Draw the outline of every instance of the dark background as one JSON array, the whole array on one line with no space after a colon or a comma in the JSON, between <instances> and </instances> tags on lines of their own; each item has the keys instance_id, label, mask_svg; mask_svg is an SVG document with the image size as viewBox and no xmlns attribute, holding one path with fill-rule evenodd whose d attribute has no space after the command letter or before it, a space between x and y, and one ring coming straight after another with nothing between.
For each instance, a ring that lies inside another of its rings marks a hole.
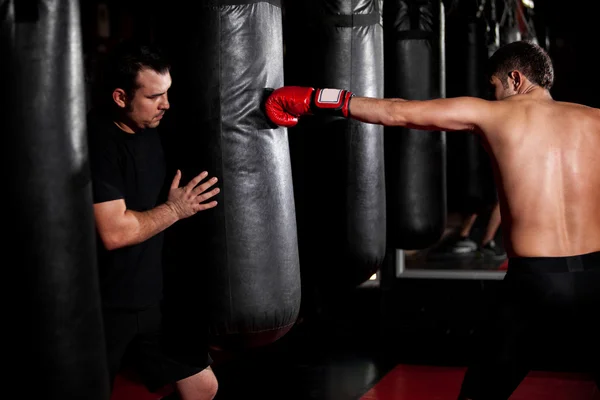
<instances>
[{"instance_id":1,"label":"dark background","mask_svg":"<svg viewBox=\"0 0 600 400\"><path fill-rule=\"evenodd\" d=\"M572 101L596 107L600 105L597 93L600 86L595 74L598 68L595 60L598 47L598 6L592 1L534 0L534 10L527 9L540 43L548 50L555 64L555 85L551 92L557 100ZM169 4L151 0L146 1L138 0L88 0L81 3L84 50L88 64L88 74L90 79L96 61L105 49L109 47L121 38L130 37L152 38L154 29L160 22L161 11ZM98 6L102 2L109 11L110 36L106 38L97 37L97 24ZM488 8L492 0L447 0L447 11L455 3L460 3L461 7L472 9L483 3ZM500 13L505 0L496 0L498 12Z\"/></svg>"},{"instance_id":2,"label":"dark background","mask_svg":"<svg viewBox=\"0 0 600 400\"><path fill-rule=\"evenodd\" d=\"M598 9L597 2L573 2L554 0L539 1L538 17L540 26L546 26L549 38L549 52L555 64L555 85L552 91L554 98L558 100L578 102L595 107L600 105L598 93L599 85L597 77L598 66L596 61L598 45Z\"/></svg>"}]
</instances>

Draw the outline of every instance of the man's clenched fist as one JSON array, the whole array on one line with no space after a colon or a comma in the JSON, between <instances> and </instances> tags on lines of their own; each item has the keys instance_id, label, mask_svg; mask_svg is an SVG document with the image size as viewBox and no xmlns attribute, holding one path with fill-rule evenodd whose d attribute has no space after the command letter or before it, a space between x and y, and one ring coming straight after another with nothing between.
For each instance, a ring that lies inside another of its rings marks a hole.
<instances>
[{"instance_id":1,"label":"man's clenched fist","mask_svg":"<svg viewBox=\"0 0 600 400\"><path fill-rule=\"evenodd\" d=\"M289 127L295 126L298 122L299 117L306 115L327 115L343 117L349 117L349 104L352 97L353 93L349 91L340 89L315 89L310 87L288 86L284 86L274 91L268 98L265 105L267 115L272 122L280 126Z\"/></svg>"}]
</instances>

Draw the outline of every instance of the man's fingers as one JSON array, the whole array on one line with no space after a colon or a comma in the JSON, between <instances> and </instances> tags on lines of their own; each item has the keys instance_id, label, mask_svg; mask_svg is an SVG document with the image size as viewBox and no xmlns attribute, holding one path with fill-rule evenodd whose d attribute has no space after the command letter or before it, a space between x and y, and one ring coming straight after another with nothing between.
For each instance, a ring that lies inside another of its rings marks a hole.
<instances>
[{"instance_id":1,"label":"man's fingers","mask_svg":"<svg viewBox=\"0 0 600 400\"><path fill-rule=\"evenodd\" d=\"M198 183L208 175L208 172L204 171L203 171L191 180L190 181L185 187L187 191L193 190L198 184Z\"/></svg>"},{"instance_id":2,"label":"man's fingers","mask_svg":"<svg viewBox=\"0 0 600 400\"><path fill-rule=\"evenodd\" d=\"M179 187L179 185L181 177L181 173L179 169L177 170L171 185L171 189L175 189Z\"/></svg>"},{"instance_id":3,"label":"man's fingers","mask_svg":"<svg viewBox=\"0 0 600 400\"><path fill-rule=\"evenodd\" d=\"M213 197L219 193L220 192L220 188L216 188L207 193L203 193L197 196L197 200L200 202L203 202Z\"/></svg>"},{"instance_id":4,"label":"man's fingers","mask_svg":"<svg viewBox=\"0 0 600 400\"><path fill-rule=\"evenodd\" d=\"M204 192L210 187L217 183L218 179L215 177L212 178L206 182L199 185L193 190L192 194L197 196Z\"/></svg>"},{"instance_id":5,"label":"man's fingers","mask_svg":"<svg viewBox=\"0 0 600 400\"><path fill-rule=\"evenodd\" d=\"M209 203L207 203L199 204L198 211L202 211L207 209L214 208L218 203L217 201L213 201Z\"/></svg>"}]
</instances>

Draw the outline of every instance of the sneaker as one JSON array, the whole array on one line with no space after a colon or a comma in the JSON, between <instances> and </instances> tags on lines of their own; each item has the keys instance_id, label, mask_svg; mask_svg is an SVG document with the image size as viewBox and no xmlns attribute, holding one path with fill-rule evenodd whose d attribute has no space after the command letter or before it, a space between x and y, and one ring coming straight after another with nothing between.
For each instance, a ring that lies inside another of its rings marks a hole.
<instances>
[{"instance_id":1,"label":"sneaker","mask_svg":"<svg viewBox=\"0 0 600 400\"><path fill-rule=\"evenodd\" d=\"M463 237L458 235L448 238L448 241L440 246L435 252L450 255L458 255L471 254L475 252L478 247L476 243L472 240L467 237Z\"/></svg>"},{"instance_id":2,"label":"sneaker","mask_svg":"<svg viewBox=\"0 0 600 400\"><path fill-rule=\"evenodd\" d=\"M496 244L494 240L491 240L480 248L479 251L485 258L496 260L501 260L506 259L507 255L504 249Z\"/></svg>"},{"instance_id":3,"label":"sneaker","mask_svg":"<svg viewBox=\"0 0 600 400\"><path fill-rule=\"evenodd\" d=\"M463 237L459 236L455 242L453 243L451 248L454 250L454 253L467 253L476 251L478 246L475 242L467 237Z\"/></svg>"}]
</instances>

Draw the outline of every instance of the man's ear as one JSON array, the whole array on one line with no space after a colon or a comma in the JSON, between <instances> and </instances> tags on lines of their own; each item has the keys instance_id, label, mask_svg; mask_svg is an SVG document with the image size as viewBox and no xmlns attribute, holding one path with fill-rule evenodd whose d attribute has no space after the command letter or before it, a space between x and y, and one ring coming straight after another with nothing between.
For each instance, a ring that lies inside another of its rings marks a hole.
<instances>
[{"instance_id":1,"label":"man's ear","mask_svg":"<svg viewBox=\"0 0 600 400\"><path fill-rule=\"evenodd\" d=\"M127 103L127 96L124 90L119 88L118 88L114 90L112 94L113 100L120 108L125 108Z\"/></svg>"},{"instance_id":2,"label":"man's ear","mask_svg":"<svg viewBox=\"0 0 600 400\"><path fill-rule=\"evenodd\" d=\"M513 88L516 92L523 82L523 78L522 74L518 71L514 70L509 73L509 77L511 78L513 87Z\"/></svg>"}]
</instances>

